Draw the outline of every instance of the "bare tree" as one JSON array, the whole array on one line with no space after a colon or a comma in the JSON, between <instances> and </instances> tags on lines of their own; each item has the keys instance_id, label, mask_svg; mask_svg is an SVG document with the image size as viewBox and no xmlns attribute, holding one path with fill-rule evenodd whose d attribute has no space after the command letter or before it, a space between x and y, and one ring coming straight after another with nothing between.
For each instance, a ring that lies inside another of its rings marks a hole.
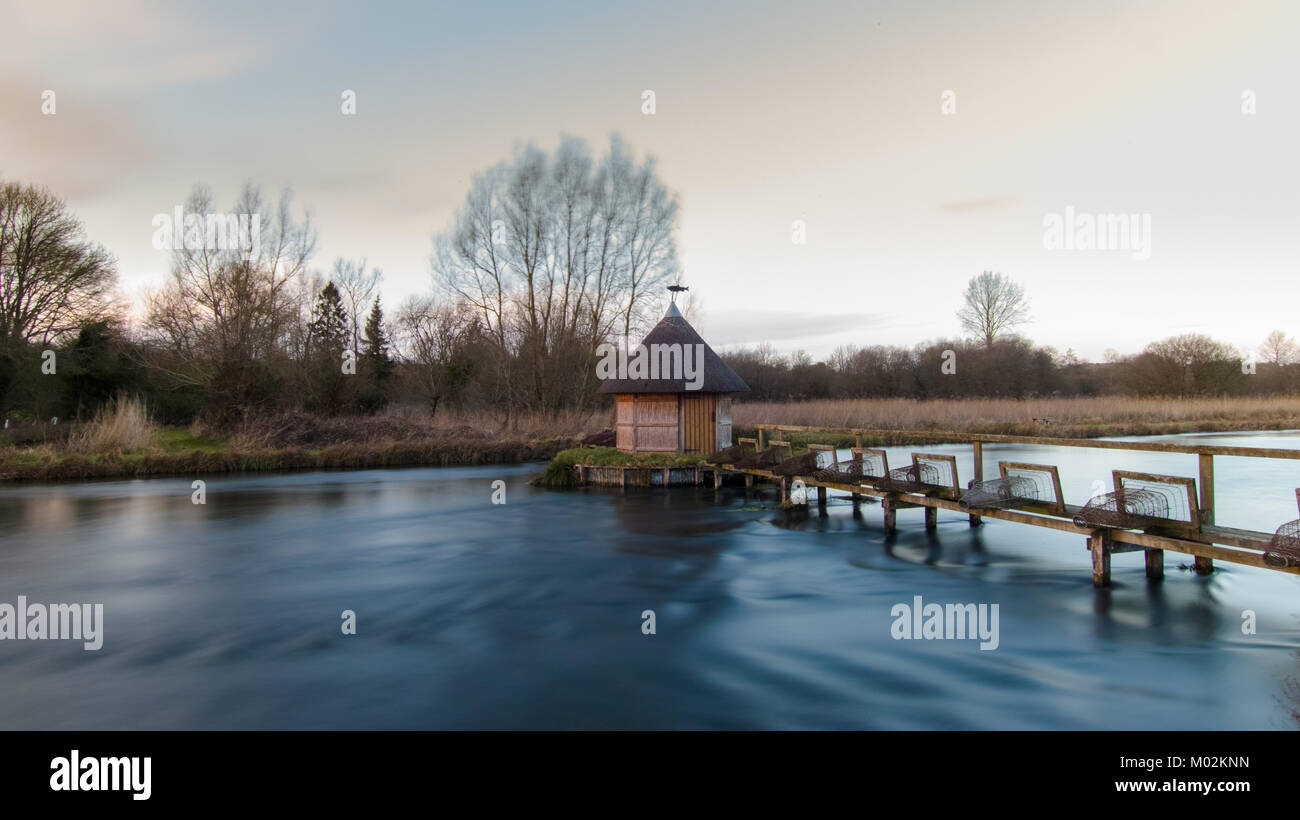
<instances>
[{"instance_id":1,"label":"bare tree","mask_svg":"<svg viewBox=\"0 0 1300 820\"><path fill-rule=\"evenodd\" d=\"M1300 361L1300 349L1295 340L1280 330L1274 330L1259 347L1258 352L1261 359L1276 365L1288 365Z\"/></svg>"},{"instance_id":2,"label":"bare tree","mask_svg":"<svg viewBox=\"0 0 1300 820\"><path fill-rule=\"evenodd\" d=\"M443 403L455 399L468 383L473 373L473 346L481 326L474 310L467 305L439 304L434 298L411 296L399 307L393 324L395 353L411 366L407 371L412 376L417 393L421 394L434 417Z\"/></svg>"},{"instance_id":3,"label":"bare tree","mask_svg":"<svg viewBox=\"0 0 1300 820\"><path fill-rule=\"evenodd\" d=\"M957 314L963 329L972 336L983 341L986 347L990 347L999 335L1029 321L1029 303L1022 286L1003 274L986 271L970 280L964 295L964 305Z\"/></svg>"},{"instance_id":4,"label":"bare tree","mask_svg":"<svg viewBox=\"0 0 1300 820\"><path fill-rule=\"evenodd\" d=\"M352 261L339 257L334 260L333 270L329 278L341 295L348 321L351 345L355 355L360 355L364 315L368 309L377 287L382 278L382 271L376 267L367 274L366 269L366 260Z\"/></svg>"},{"instance_id":5,"label":"bare tree","mask_svg":"<svg viewBox=\"0 0 1300 820\"><path fill-rule=\"evenodd\" d=\"M265 397L255 390L269 361L282 354L288 342L295 337L301 307L292 283L304 272L317 240L308 215L296 220L292 213L290 192L284 191L275 207L265 203L259 189L246 184L232 213L258 217L259 237L246 248L237 246L213 247L210 242L186 243L173 253L171 281L147 298L146 330L163 344L181 355L184 371L171 374L209 391L210 407L217 416L245 409ZM212 198L209 189L196 185L184 210L192 215L212 213Z\"/></svg>"},{"instance_id":6,"label":"bare tree","mask_svg":"<svg viewBox=\"0 0 1300 820\"><path fill-rule=\"evenodd\" d=\"M103 247L85 239L83 227L63 201L45 188L10 182L0 186L0 343L48 343L90 321L101 319L115 310L116 261Z\"/></svg>"},{"instance_id":7,"label":"bare tree","mask_svg":"<svg viewBox=\"0 0 1300 820\"><path fill-rule=\"evenodd\" d=\"M478 317L484 340L495 346L493 383L502 391L495 399L499 407L557 411L564 405L589 403L597 385L594 375L595 351L601 343L639 331L662 303L661 287L676 273L676 199L657 178L653 160L636 161L616 136L608 153L597 161L583 141L566 137L553 155L531 146L476 177L450 229L436 237L432 265L436 290L467 304Z\"/></svg>"}]
</instances>

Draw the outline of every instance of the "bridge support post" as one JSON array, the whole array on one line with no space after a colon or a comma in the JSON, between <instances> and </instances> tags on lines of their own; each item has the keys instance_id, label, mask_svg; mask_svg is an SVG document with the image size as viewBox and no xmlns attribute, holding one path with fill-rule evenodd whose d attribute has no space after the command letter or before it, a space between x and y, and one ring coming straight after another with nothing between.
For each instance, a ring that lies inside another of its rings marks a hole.
<instances>
[{"instance_id":1,"label":"bridge support post","mask_svg":"<svg viewBox=\"0 0 1300 820\"><path fill-rule=\"evenodd\" d=\"M1160 549L1145 549L1145 561L1146 575L1149 580L1162 580L1164 577L1164 550Z\"/></svg>"},{"instance_id":2,"label":"bridge support post","mask_svg":"<svg viewBox=\"0 0 1300 820\"><path fill-rule=\"evenodd\" d=\"M933 530L937 528L937 508L928 506L924 508L925 529L929 530Z\"/></svg>"},{"instance_id":3,"label":"bridge support post","mask_svg":"<svg viewBox=\"0 0 1300 820\"><path fill-rule=\"evenodd\" d=\"M744 477L744 486L747 488L752 488L754 485L754 475L746 473Z\"/></svg>"},{"instance_id":4,"label":"bridge support post","mask_svg":"<svg viewBox=\"0 0 1300 820\"><path fill-rule=\"evenodd\" d=\"M1089 550L1091 551L1094 587L1109 587L1111 583L1111 555L1110 542L1103 531L1095 531L1088 539Z\"/></svg>"},{"instance_id":5,"label":"bridge support post","mask_svg":"<svg viewBox=\"0 0 1300 820\"><path fill-rule=\"evenodd\" d=\"M1200 556L1194 556L1194 569L1198 575L1207 575L1213 573L1213 559L1208 557Z\"/></svg>"},{"instance_id":6,"label":"bridge support post","mask_svg":"<svg viewBox=\"0 0 1300 820\"><path fill-rule=\"evenodd\" d=\"M891 496L886 496L881 499L881 503L884 517L884 526L887 534L894 534L896 531L896 512L894 500Z\"/></svg>"},{"instance_id":7,"label":"bridge support post","mask_svg":"<svg viewBox=\"0 0 1300 820\"><path fill-rule=\"evenodd\" d=\"M817 501L819 508L825 509L827 503L827 488L823 486L817 486Z\"/></svg>"},{"instance_id":8,"label":"bridge support post","mask_svg":"<svg viewBox=\"0 0 1300 820\"><path fill-rule=\"evenodd\" d=\"M982 442L976 440L973 445L974 480L978 482L983 480L983 469ZM974 527L981 525L983 519L978 515L973 514L969 516L969 526Z\"/></svg>"}]
</instances>

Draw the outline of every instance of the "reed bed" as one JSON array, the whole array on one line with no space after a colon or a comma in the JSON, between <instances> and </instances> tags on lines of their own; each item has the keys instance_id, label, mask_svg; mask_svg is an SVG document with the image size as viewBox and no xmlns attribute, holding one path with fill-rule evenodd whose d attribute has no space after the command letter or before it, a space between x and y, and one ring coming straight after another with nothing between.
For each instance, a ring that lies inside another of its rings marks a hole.
<instances>
[{"instance_id":1,"label":"reed bed","mask_svg":"<svg viewBox=\"0 0 1300 820\"><path fill-rule=\"evenodd\" d=\"M1276 397L1170 398L1091 397L1026 399L972 399L950 400L878 399L819 400L788 403L770 402L736 403L733 408L733 423L738 431L750 431L759 423L805 426L899 430L941 430L973 433L1083 437L1146 435L1262 429L1300 429L1300 396Z\"/></svg>"}]
</instances>

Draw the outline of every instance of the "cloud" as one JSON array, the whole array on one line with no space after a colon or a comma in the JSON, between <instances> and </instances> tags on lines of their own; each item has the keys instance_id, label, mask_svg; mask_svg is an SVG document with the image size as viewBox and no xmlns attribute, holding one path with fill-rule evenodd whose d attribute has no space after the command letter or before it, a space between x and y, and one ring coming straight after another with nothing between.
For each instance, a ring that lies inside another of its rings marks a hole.
<instances>
[{"instance_id":1,"label":"cloud","mask_svg":"<svg viewBox=\"0 0 1300 820\"><path fill-rule=\"evenodd\" d=\"M938 206L943 211L951 213L961 213L992 210L1008 207L1016 203L1020 197L1014 195L995 196L942 203Z\"/></svg>"},{"instance_id":2,"label":"cloud","mask_svg":"<svg viewBox=\"0 0 1300 820\"><path fill-rule=\"evenodd\" d=\"M706 313L699 323L699 331L711 345L720 346L750 345L766 342L776 343L803 340L869 330L888 320L884 315L864 313L852 314L776 311L746 311L742 313Z\"/></svg>"},{"instance_id":3,"label":"cloud","mask_svg":"<svg viewBox=\"0 0 1300 820\"><path fill-rule=\"evenodd\" d=\"M74 83L82 92L115 93L163 88L226 77L248 70L260 57L274 53L268 36L235 15L198 19L203 10L144 0L119 0L110 4L90 0L55 3L0 3L0 19L5 19L7 32L24 34L7 38L0 60L10 75L22 73L49 86L56 81L66 86Z\"/></svg>"},{"instance_id":4,"label":"cloud","mask_svg":"<svg viewBox=\"0 0 1300 820\"><path fill-rule=\"evenodd\" d=\"M110 107L99 106L74 93L55 93L56 114L42 114L42 88L37 85L22 85L0 79L0 111L5 111L4 126L0 131L0 178L46 185L62 198L97 197L129 179L132 173L150 161L158 147L149 133L141 129L138 122Z\"/></svg>"}]
</instances>

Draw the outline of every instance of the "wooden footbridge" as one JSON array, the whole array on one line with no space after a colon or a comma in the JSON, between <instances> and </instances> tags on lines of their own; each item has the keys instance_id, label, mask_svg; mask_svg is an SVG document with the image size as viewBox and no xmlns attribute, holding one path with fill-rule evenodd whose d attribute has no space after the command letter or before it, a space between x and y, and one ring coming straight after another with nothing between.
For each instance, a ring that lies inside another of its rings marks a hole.
<instances>
[{"instance_id":1,"label":"wooden footbridge","mask_svg":"<svg viewBox=\"0 0 1300 820\"><path fill-rule=\"evenodd\" d=\"M744 474L748 485L758 478L780 482L783 502L790 503L792 490L816 487L818 506L826 506L828 489L849 493L855 502L864 496L880 499L886 532L895 533L897 509L924 508L925 527L935 529L940 508L969 515L971 527L989 518L1082 535L1091 554L1094 585L1109 586L1113 554L1144 551L1148 578L1163 578L1165 550L1190 555L1197 573L1210 574L1216 560L1300 574L1300 520L1287 522L1271 533L1219 525L1216 521L1214 471L1216 456L1300 460L1300 450L940 432L816 427L766 424L757 426L757 438L739 439L737 445L711 457L715 485L720 485L724 472ZM1056 466L1000 461L997 478L985 480L983 444L1000 443L1189 454L1197 457L1196 477L1113 471L1114 491L1095 496L1082 506L1065 502ZM910 465L890 469L884 449L862 448L863 438L968 443L973 447L974 476L965 489L960 485L955 457L914 451ZM849 461L839 461L831 445L811 444L805 453L794 457L792 443L781 436L796 433L831 433L856 437Z\"/></svg>"}]
</instances>

